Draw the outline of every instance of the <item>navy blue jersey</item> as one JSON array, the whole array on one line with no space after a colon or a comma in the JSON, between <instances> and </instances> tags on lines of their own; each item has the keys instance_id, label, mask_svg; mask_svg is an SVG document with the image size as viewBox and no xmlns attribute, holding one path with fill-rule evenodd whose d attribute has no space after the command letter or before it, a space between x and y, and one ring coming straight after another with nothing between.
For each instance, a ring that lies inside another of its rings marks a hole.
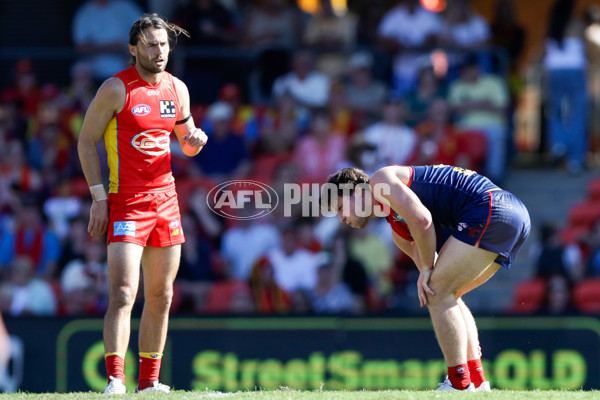
<instances>
[{"instance_id":1,"label":"navy blue jersey","mask_svg":"<svg viewBox=\"0 0 600 400\"><path fill-rule=\"evenodd\" d=\"M452 236L463 242L498 254L496 262L508 268L530 232L530 221L528 211L520 200L512 194L499 188L487 178L472 171L457 167L441 165L435 166L412 166L412 174L408 185L424 205L431 213L437 236L437 250L439 251L448 237ZM413 240L407 225L398 213L392 210L387 219L395 233L406 240Z\"/></svg>"},{"instance_id":2,"label":"navy blue jersey","mask_svg":"<svg viewBox=\"0 0 600 400\"><path fill-rule=\"evenodd\" d=\"M490 190L500 190L487 177L480 175L473 171L457 167L441 165L433 166L414 166L411 179L408 185L424 205L431 212L434 225L444 228L456 228L459 223L459 219L464 209L474 200Z\"/></svg>"}]
</instances>

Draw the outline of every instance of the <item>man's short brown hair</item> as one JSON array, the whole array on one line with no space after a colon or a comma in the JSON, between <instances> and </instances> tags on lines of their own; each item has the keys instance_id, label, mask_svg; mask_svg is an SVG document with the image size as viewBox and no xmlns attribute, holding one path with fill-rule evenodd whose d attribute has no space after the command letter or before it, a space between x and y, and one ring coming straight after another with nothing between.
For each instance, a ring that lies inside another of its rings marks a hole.
<instances>
[{"instance_id":1,"label":"man's short brown hair","mask_svg":"<svg viewBox=\"0 0 600 400\"><path fill-rule=\"evenodd\" d=\"M327 189L333 185L338 189L332 193L328 193L329 195L325 196L321 193L321 207L325 210L332 211L332 201L333 195L337 194L338 197L342 197L343 195L348 193L348 188L352 194L357 184L369 185L370 180L369 175L359 168L349 167L341 170L333 174L328 177L327 185L323 188Z\"/></svg>"}]
</instances>

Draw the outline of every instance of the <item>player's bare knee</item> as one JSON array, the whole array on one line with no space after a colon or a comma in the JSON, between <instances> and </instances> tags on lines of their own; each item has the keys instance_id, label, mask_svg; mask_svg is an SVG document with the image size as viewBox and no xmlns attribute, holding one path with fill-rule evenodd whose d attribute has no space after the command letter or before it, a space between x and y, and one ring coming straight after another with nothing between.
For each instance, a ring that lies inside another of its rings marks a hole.
<instances>
[{"instance_id":1,"label":"player's bare knee","mask_svg":"<svg viewBox=\"0 0 600 400\"><path fill-rule=\"evenodd\" d=\"M110 302L111 306L119 309L132 308L136 298L136 294L132 288L128 286L119 286L110 289Z\"/></svg>"},{"instance_id":2,"label":"player's bare knee","mask_svg":"<svg viewBox=\"0 0 600 400\"><path fill-rule=\"evenodd\" d=\"M435 307L443 307L452 305L456 304L455 295L451 292L443 294L445 293L436 292L436 295L427 295L428 305L430 308Z\"/></svg>"},{"instance_id":3,"label":"player's bare knee","mask_svg":"<svg viewBox=\"0 0 600 400\"><path fill-rule=\"evenodd\" d=\"M166 310L170 307L173 295L173 290L171 286L171 288L163 287L163 288L147 292L145 301L155 309L160 310Z\"/></svg>"}]
</instances>

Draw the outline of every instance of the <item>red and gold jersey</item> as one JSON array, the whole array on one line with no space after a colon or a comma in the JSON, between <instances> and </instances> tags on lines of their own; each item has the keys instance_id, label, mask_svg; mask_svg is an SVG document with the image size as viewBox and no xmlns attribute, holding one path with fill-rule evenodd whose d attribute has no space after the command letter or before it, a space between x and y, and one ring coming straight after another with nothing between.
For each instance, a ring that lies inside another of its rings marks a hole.
<instances>
[{"instance_id":1,"label":"red and gold jersey","mask_svg":"<svg viewBox=\"0 0 600 400\"><path fill-rule=\"evenodd\" d=\"M126 96L124 108L109 123L104 133L104 139L108 156L110 193L137 193L162 192L175 188L171 168L170 135L179 116L179 103L174 80L171 74L164 72L160 82L155 85L149 84L140 77L135 68L131 67L114 75L122 80L126 88Z\"/></svg>"}]
</instances>

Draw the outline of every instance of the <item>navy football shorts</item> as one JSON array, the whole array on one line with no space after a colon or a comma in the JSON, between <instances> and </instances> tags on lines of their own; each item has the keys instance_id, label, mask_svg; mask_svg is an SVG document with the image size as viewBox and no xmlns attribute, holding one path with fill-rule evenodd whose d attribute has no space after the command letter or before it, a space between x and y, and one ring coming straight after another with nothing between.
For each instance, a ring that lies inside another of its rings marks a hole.
<instances>
[{"instance_id":1,"label":"navy football shorts","mask_svg":"<svg viewBox=\"0 0 600 400\"><path fill-rule=\"evenodd\" d=\"M522 245L529 235L531 226L529 214L522 202L510 192L499 190L487 191L478 199L465 207L459 216L457 228L439 228L438 237L438 251L450 235L467 244L499 254L495 262L505 267L509 268Z\"/></svg>"}]
</instances>

